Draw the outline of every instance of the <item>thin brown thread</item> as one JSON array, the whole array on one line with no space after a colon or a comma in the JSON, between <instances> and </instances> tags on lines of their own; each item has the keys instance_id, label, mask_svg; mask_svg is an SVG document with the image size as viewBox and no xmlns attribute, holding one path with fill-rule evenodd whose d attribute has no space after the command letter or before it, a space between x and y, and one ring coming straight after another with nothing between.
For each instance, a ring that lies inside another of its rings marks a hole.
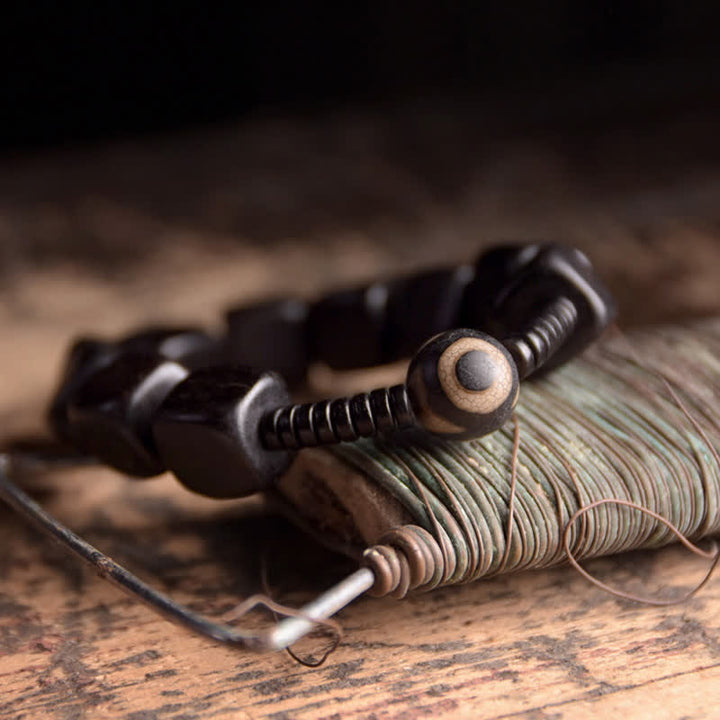
<instances>
[{"instance_id":1,"label":"thin brown thread","mask_svg":"<svg viewBox=\"0 0 720 720\"><path fill-rule=\"evenodd\" d=\"M579 487L577 475L565 458L558 456L575 486L580 507L565 524L562 535L562 542L568 562L585 578L605 591L621 598L650 605L663 606L680 603L689 599L702 589L710 579L720 559L720 550L713 553L701 549L695 545L667 518L635 502L618 498L601 499L584 506ZM584 521L579 537L584 537L586 514L595 508L610 504L621 505L650 516L667 527L687 549L707 559L712 559L711 566L698 584L679 599L665 600L642 596L616 589L600 580L583 568L577 560L570 546L570 530L579 519ZM513 443L511 463L511 473L505 548L497 573L503 572L506 568L510 553L510 546L515 515L515 504L520 438L519 420L514 412L513 417ZM613 326L615 333L621 336L631 354L631 359L639 368L652 373L661 380L675 403L704 441L720 468L720 457L702 427L692 415L666 377L654 369L643 365L628 340L617 326ZM562 510L558 502L559 521L562 525Z\"/></svg>"},{"instance_id":2,"label":"thin brown thread","mask_svg":"<svg viewBox=\"0 0 720 720\"><path fill-rule=\"evenodd\" d=\"M581 509L583 506L583 496L579 479L576 472L567 460L562 454L555 452L555 456L564 468L576 493L578 504ZM563 528L563 507L560 501L560 492L552 472L547 472L546 475L553 488L558 506L558 513L559 525ZM578 534L577 542L586 543L588 536L588 525L586 515L582 516L581 528ZM538 436L544 441L546 447L553 448L546 436L538 432ZM562 552L562 545L560 544L556 556L553 557L553 562ZM544 459L541 463L545 464Z\"/></svg>"},{"instance_id":3,"label":"thin brown thread","mask_svg":"<svg viewBox=\"0 0 720 720\"><path fill-rule=\"evenodd\" d=\"M310 617L301 611L274 601L265 594L254 594L247 598L223 616L223 622L235 622L246 616L254 609L258 607L263 607L269 610L277 621L277 616L300 618L319 626L326 627L333 632L334 639L331 645L319 660L315 662L302 660L291 651L288 653L301 664L311 667L317 667L323 664L332 653L336 650L342 639L343 634L340 624L331 619L318 620ZM258 633L257 637L258 643L261 637Z\"/></svg>"},{"instance_id":4,"label":"thin brown thread","mask_svg":"<svg viewBox=\"0 0 720 720\"><path fill-rule=\"evenodd\" d=\"M472 566L472 572L468 574L468 581L472 580L477 574L481 567L484 566L488 569L482 574L487 575L487 572L492 565L492 553L486 552L482 540L482 532L480 520L476 514L471 513L472 524L476 531L476 540L478 551L475 561ZM477 471L476 467L473 467L466 453L461 451L458 446L448 442L445 448L453 461L457 463L467 472L469 476L473 476ZM480 489L487 502L492 502L476 478L475 485ZM488 531L492 536L492 529Z\"/></svg>"},{"instance_id":5,"label":"thin brown thread","mask_svg":"<svg viewBox=\"0 0 720 720\"><path fill-rule=\"evenodd\" d=\"M429 516L434 529L436 538L440 547L443 557L443 564L446 565L446 573L448 565L448 557L450 553L454 554L454 550L447 545L448 541L433 510L425 489L419 479L407 463L396 452L394 459L405 471L413 483L420 496L425 509ZM442 577L446 579L445 572Z\"/></svg>"},{"instance_id":6,"label":"thin brown thread","mask_svg":"<svg viewBox=\"0 0 720 720\"><path fill-rule=\"evenodd\" d=\"M516 489L517 483L517 471L519 455L520 439L520 427L518 417L514 412L512 418L514 427L513 432L513 444L511 464L511 475L510 490L508 506L508 516L506 530L506 539L504 552L500 563L496 572L500 573L505 570L510 554L510 548L512 537L512 530L514 521Z\"/></svg>"},{"instance_id":7,"label":"thin brown thread","mask_svg":"<svg viewBox=\"0 0 720 720\"><path fill-rule=\"evenodd\" d=\"M343 631L341 626L335 619L327 619L325 622L319 622L315 621L318 626L328 627L331 631L334 639L319 660L313 658L309 659L305 659L301 657L289 646L285 648L286 653L294 660L298 663L304 666L313 668L321 666L338 647L343 637ZM267 556L263 555L261 561L261 580L263 591L270 599L273 595L269 582ZM273 616L277 623L279 618L277 613L273 610L271 610Z\"/></svg>"},{"instance_id":8,"label":"thin brown thread","mask_svg":"<svg viewBox=\"0 0 720 720\"><path fill-rule=\"evenodd\" d=\"M453 515L461 528L464 531L466 539L470 541L466 543L468 550L467 564L469 567L476 568L479 562L479 553L475 545L471 540L473 536L472 530L476 531L474 535L477 535L478 527L476 518L472 516L472 512L467 512L454 493L443 476L438 463L433 457L426 457L425 462L426 466L432 473L438 483L443 490L454 511ZM413 453L415 457L419 459L417 449L415 449ZM471 574L466 570L466 574ZM457 555L453 548L453 552Z\"/></svg>"},{"instance_id":9,"label":"thin brown thread","mask_svg":"<svg viewBox=\"0 0 720 720\"><path fill-rule=\"evenodd\" d=\"M236 622L247 616L254 608L263 607L269 610L276 622L282 617L293 617L306 620L319 627L324 627L331 631L332 640L318 660L311 657L301 658L290 646L284 649L293 660L306 667L316 668L324 664L331 654L335 652L343 638L342 626L332 618L320 620L312 618L299 610L274 601L271 597L272 593L269 582L266 557L264 555L261 561L261 583L264 592L251 595L225 614L223 618L223 622ZM256 638L260 641L260 634Z\"/></svg>"},{"instance_id":10,"label":"thin brown thread","mask_svg":"<svg viewBox=\"0 0 720 720\"><path fill-rule=\"evenodd\" d=\"M685 602L702 589L708 582L720 560L720 551L711 552L703 550L694 544L672 523L668 519L657 513L636 503L618 498L607 498L594 501L576 511L565 527L563 534L563 544L568 561L583 577L604 591L620 598L655 606L668 606ZM570 546L569 533L572 525L581 517L598 506L610 504L621 505L643 513L653 518L667 527L685 547L695 554L707 559L712 559L711 565L701 580L696 586L679 598L673 599L661 599L637 595L628 591L619 590L605 583L584 569L577 560Z\"/></svg>"},{"instance_id":11,"label":"thin brown thread","mask_svg":"<svg viewBox=\"0 0 720 720\"><path fill-rule=\"evenodd\" d=\"M648 366L641 361L629 339L616 323L611 328L612 332L624 345L629 354L631 362L638 368L655 376L665 387L669 395L702 439L716 463L720 468L720 456L708 436L705 430L689 410L669 379L659 370ZM698 454L697 449L693 446L692 451L703 479L707 479L706 468Z\"/></svg>"}]
</instances>

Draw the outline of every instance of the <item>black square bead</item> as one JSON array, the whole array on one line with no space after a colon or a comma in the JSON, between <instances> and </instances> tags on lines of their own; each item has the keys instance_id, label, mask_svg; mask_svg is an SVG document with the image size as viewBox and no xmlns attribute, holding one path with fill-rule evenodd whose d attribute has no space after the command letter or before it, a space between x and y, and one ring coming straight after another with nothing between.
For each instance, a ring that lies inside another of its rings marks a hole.
<instances>
[{"instance_id":1,"label":"black square bead","mask_svg":"<svg viewBox=\"0 0 720 720\"><path fill-rule=\"evenodd\" d=\"M109 364L117 354L117 347L113 344L99 340L88 338L82 338L74 343L67 354L59 385L51 402L47 415L49 424L58 439L72 445L74 444L72 429L68 419L67 410L68 404L84 381L94 372L105 365Z\"/></svg>"},{"instance_id":2,"label":"black square bead","mask_svg":"<svg viewBox=\"0 0 720 720\"><path fill-rule=\"evenodd\" d=\"M220 498L240 497L268 489L290 463L293 455L285 450L268 450L261 444L259 426L262 417L291 401L285 385L280 375L271 372L257 373L248 368L233 367L205 369L194 372L166 398L153 419L153 435L158 452L164 463L186 487L202 495Z\"/></svg>"},{"instance_id":3,"label":"black square bead","mask_svg":"<svg viewBox=\"0 0 720 720\"><path fill-rule=\"evenodd\" d=\"M279 372L290 385L299 385L305 380L309 359L307 326L308 306L302 299L282 298L244 307L232 308L227 314L228 335L227 346L227 363L248 366L260 371L269 370Z\"/></svg>"},{"instance_id":4,"label":"black square bead","mask_svg":"<svg viewBox=\"0 0 720 720\"><path fill-rule=\"evenodd\" d=\"M391 361L411 356L426 341L433 336L460 325L460 310L465 289L474 276L473 268L469 264L456 267L426 271L402 279L395 283L389 295L387 306L387 315L384 333L384 360Z\"/></svg>"},{"instance_id":5,"label":"black square bead","mask_svg":"<svg viewBox=\"0 0 720 720\"><path fill-rule=\"evenodd\" d=\"M353 369L376 365L384 361L383 338L389 285L385 283L376 283L369 286L338 291L325 296L311 307L309 321L310 342L312 357L337 370Z\"/></svg>"},{"instance_id":6,"label":"black square bead","mask_svg":"<svg viewBox=\"0 0 720 720\"><path fill-rule=\"evenodd\" d=\"M462 303L460 325L482 331L496 337L502 337L509 332L520 328L508 327L507 319L498 312L498 306L509 283L531 263L539 253L541 245L537 244L526 245L516 244L509 244L493 248L480 254L475 263L475 276L466 289Z\"/></svg>"},{"instance_id":7,"label":"black square bead","mask_svg":"<svg viewBox=\"0 0 720 720\"><path fill-rule=\"evenodd\" d=\"M178 361L188 368L203 367L216 364L222 359L219 341L197 328L156 326L143 329L112 343L93 338L82 338L75 342L68 353L59 385L48 411L49 424L58 438L71 445L75 445L72 427L67 415L68 404L72 401L78 389L89 376L121 355L132 354L154 355Z\"/></svg>"},{"instance_id":8,"label":"black square bead","mask_svg":"<svg viewBox=\"0 0 720 720\"><path fill-rule=\"evenodd\" d=\"M187 376L188 370L178 363L157 355L130 353L116 355L112 361L90 373L76 389L67 405L67 419L74 446L124 473L140 477L149 477L163 472L164 468L156 454L151 431L151 422L155 412L170 391Z\"/></svg>"}]
</instances>

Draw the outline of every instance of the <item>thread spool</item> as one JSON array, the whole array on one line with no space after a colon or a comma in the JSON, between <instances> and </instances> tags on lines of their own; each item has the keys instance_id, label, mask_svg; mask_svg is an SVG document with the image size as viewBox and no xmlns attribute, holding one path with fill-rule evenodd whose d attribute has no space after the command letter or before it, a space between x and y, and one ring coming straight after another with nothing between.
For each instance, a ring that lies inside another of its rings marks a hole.
<instances>
[{"instance_id":1,"label":"thread spool","mask_svg":"<svg viewBox=\"0 0 720 720\"><path fill-rule=\"evenodd\" d=\"M359 557L366 546L373 548L371 565L384 577L374 591L401 596L404 592L489 577L497 573L554 565L567 560L562 535L568 520L584 506L610 497L633 503L665 517L692 541L720 532L720 407L714 390L720 383L720 320L685 328L669 327L635 333L628 342L623 336L606 339L580 359L527 388L516 411L523 437L519 449L516 494L508 546L506 540L511 490L512 427L473 441L447 442L433 437L419 446L368 440L352 445L310 450L302 454L280 486L281 495L305 527L317 527L323 517L323 540ZM671 531L652 518L623 505L602 504L571 528L570 546L577 560L634 549L659 547L677 539ZM417 558L443 558L432 571L420 571Z\"/></svg>"}]
</instances>

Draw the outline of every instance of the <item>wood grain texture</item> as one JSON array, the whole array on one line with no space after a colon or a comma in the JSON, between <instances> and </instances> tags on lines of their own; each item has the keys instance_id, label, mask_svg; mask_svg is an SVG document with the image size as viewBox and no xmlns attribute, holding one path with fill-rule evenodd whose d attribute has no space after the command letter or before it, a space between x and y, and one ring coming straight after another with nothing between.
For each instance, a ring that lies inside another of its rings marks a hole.
<instances>
[{"instance_id":1,"label":"wood grain texture","mask_svg":"<svg viewBox=\"0 0 720 720\"><path fill-rule=\"evenodd\" d=\"M226 303L285 290L307 294L355 279L474 256L479 242L507 237L564 237L589 250L619 296L622 314L631 324L720 312L717 154L700 121L676 118L648 138L643 125L619 135L601 129L571 141L559 136L513 137L461 115L419 121L408 115L269 124L8 161L0 171L0 231L3 265L0 295L0 416L3 438L41 429L42 408L69 336L81 331L112 333L151 320L215 322ZM695 600L672 608L643 608L605 595L567 568L531 572L393 601L363 599L340 614L346 637L325 666L312 670L297 665L285 654L259 656L219 647L164 622L88 571L2 506L0 519L0 718L175 720L218 718L413 720L428 717L561 719L575 717L701 718L710 716L720 697L720 585L715 579ZM97 468L32 481L33 492L59 517L140 575L198 610L218 616L261 586L261 565L266 564L273 593L284 602L299 603L341 577L350 567L280 519L256 517L252 503L206 501L186 493L168 477L138 484ZM703 563L677 548L595 561L591 567L605 579L634 591L689 586L702 575ZM372 386L374 379L317 374L324 390ZM313 638L302 649L314 651L322 641Z\"/></svg>"}]
</instances>

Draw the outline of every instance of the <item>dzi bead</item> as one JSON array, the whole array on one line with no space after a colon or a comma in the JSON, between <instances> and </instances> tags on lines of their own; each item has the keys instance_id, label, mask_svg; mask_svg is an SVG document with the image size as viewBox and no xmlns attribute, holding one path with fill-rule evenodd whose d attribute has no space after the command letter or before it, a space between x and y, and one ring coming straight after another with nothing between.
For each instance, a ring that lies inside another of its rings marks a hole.
<instances>
[{"instance_id":1,"label":"dzi bead","mask_svg":"<svg viewBox=\"0 0 720 720\"><path fill-rule=\"evenodd\" d=\"M188 375L188 370L178 363L157 355L131 353L127 352L118 355L108 363L92 371L75 390L68 402L66 411L69 431L76 447L120 471L137 477L147 477L159 474L165 469L156 454L151 432L151 421L157 409L170 391Z\"/></svg>"},{"instance_id":2,"label":"dzi bead","mask_svg":"<svg viewBox=\"0 0 720 720\"><path fill-rule=\"evenodd\" d=\"M418 422L423 428L433 433L455 439L465 439L481 436L497 430L510 418L518 398L519 380L515 363L505 348L493 338L481 332L467 329L458 329L436 335L425 343L411 361L406 384L412 407Z\"/></svg>"},{"instance_id":3,"label":"dzi bead","mask_svg":"<svg viewBox=\"0 0 720 720\"><path fill-rule=\"evenodd\" d=\"M163 462L187 488L204 495L220 498L242 497L268 488L287 467L292 459L292 454L285 450L269 450L262 446L259 429L261 418L289 402L289 396L282 378L272 372L257 373L245 368L214 368L194 372L170 393L155 414L152 424L154 443Z\"/></svg>"},{"instance_id":4,"label":"dzi bead","mask_svg":"<svg viewBox=\"0 0 720 720\"><path fill-rule=\"evenodd\" d=\"M287 405L265 415L260 424L262 443L267 449L296 448L350 441L383 433L420 426L433 433L456 439L465 439L486 434L500 428L511 415L517 399L519 383L516 366L508 351L495 339L478 331L463 329L440 333L424 344L411 361L406 383L350 397L305 404Z\"/></svg>"},{"instance_id":5,"label":"dzi bead","mask_svg":"<svg viewBox=\"0 0 720 720\"><path fill-rule=\"evenodd\" d=\"M307 327L308 305L300 299L285 298L233 309L227 313L228 337L227 364L245 365L257 370L270 370L280 372L290 385L298 385L304 381L309 363L309 352Z\"/></svg>"}]
</instances>

